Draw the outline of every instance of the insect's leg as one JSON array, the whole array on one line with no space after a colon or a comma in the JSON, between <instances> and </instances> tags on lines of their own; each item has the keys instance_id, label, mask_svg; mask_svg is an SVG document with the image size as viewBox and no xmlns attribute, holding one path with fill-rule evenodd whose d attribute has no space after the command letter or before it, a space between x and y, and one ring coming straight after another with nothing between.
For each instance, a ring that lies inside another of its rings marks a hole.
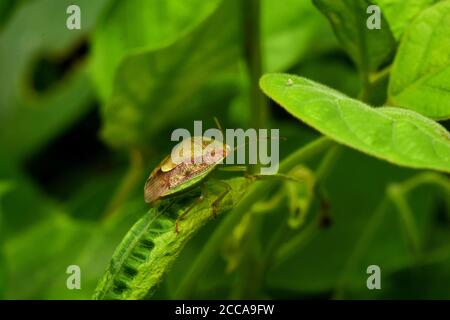
<instances>
[{"instance_id":1,"label":"insect's leg","mask_svg":"<svg viewBox=\"0 0 450 320\"><path fill-rule=\"evenodd\" d=\"M303 180L299 178L292 176L280 173L273 174L269 175L254 174L250 174L249 175L247 166L227 166L223 167L219 167L218 170L222 171L233 172L244 172L244 176L249 179L257 180L276 179L278 179L299 182L303 182Z\"/></svg>"},{"instance_id":2,"label":"insect's leg","mask_svg":"<svg viewBox=\"0 0 450 320\"><path fill-rule=\"evenodd\" d=\"M167 204L169 205L166 205L163 209L163 211L167 211L173 206L176 201L176 199L174 199Z\"/></svg>"},{"instance_id":3,"label":"insect's leg","mask_svg":"<svg viewBox=\"0 0 450 320\"><path fill-rule=\"evenodd\" d=\"M247 166L243 166L245 165L240 166L236 165L237 166L226 166L218 167L218 170L228 172L246 172L247 170Z\"/></svg>"},{"instance_id":4,"label":"insect's leg","mask_svg":"<svg viewBox=\"0 0 450 320\"><path fill-rule=\"evenodd\" d=\"M279 180L303 183L305 181L302 178L289 175L280 173L276 173L278 174L263 175L259 174L245 174L245 177L249 179L260 180Z\"/></svg>"},{"instance_id":5,"label":"insect's leg","mask_svg":"<svg viewBox=\"0 0 450 320\"><path fill-rule=\"evenodd\" d=\"M224 191L220 193L218 197L216 198L212 204L212 212L215 219L217 216L217 212L221 203L223 199L231 190L231 188L229 184L221 180L217 180L218 184L221 184L225 189Z\"/></svg>"},{"instance_id":6,"label":"insect's leg","mask_svg":"<svg viewBox=\"0 0 450 320\"><path fill-rule=\"evenodd\" d=\"M189 212L193 210L192 209L204 200L203 191L202 194L196 199L193 202L189 207L189 208L185 210L182 214L177 217L175 224L175 231L178 235L179 231L179 224L182 219L186 217Z\"/></svg>"}]
</instances>

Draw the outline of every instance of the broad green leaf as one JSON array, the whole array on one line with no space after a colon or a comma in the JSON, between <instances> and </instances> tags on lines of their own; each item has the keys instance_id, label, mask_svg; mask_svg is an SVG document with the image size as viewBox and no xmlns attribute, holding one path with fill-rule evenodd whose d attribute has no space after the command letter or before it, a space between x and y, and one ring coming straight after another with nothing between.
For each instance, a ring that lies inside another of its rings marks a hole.
<instances>
[{"instance_id":1,"label":"broad green leaf","mask_svg":"<svg viewBox=\"0 0 450 320\"><path fill-rule=\"evenodd\" d=\"M170 123L187 115L194 117L196 112L195 94L199 92L222 71L226 70L236 63L239 52L236 38L239 22L236 16L235 1L225 1L222 5L205 21L192 32L181 40L169 46L159 50L138 54L128 57L121 66L117 74L114 92L103 110L103 123L102 134L108 143L115 146L143 145L154 139L156 134Z\"/></svg>"},{"instance_id":2,"label":"broad green leaf","mask_svg":"<svg viewBox=\"0 0 450 320\"><path fill-rule=\"evenodd\" d=\"M92 101L94 97L93 91L89 84L89 79L84 66L74 72L68 80L61 83L60 90L56 90L43 99L28 99L18 102L5 118L0 121L0 143L10 158L21 160L31 156L83 115L93 106Z\"/></svg>"},{"instance_id":3,"label":"broad green leaf","mask_svg":"<svg viewBox=\"0 0 450 320\"><path fill-rule=\"evenodd\" d=\"M396 39L399 40L408 26L411 22L421 11L439 0L413 0L415 1L407 0L373 0L374 3L380 6L382 12L386 19L389 23L391 30Z\"/></svg>"},{"instance_id":4,"label":"broad green leaf","mask_svg":"<svg viewBox=\"0 0 450 320\"><path fill-rule=\"evenodd\" d=\"M424 168L450 172L450 135L446 129L437 123L412 111L392 107L372 108L362 102L350 98L332 89L307 79L286 74L267 74L260 79L260 86L264 92L293 115L338 142L373 156L401 165L414 168Z\"/></svg>"},{"instance_id":5,"label":"broad green leaf","mask_svg":"<svg viewBox=\"0 0 450 320\"><path fill-rule=\"evenodd\" d=\"M262 54L264 61L264 70L268 72L279 72L284 71L295 64L301 57L319 47L335 46L336 42L330 27L326 22L324 17L319 13L310 1L285 0L281 6L277 1L269 0L263 0L261 3L261 28ZM320 36L321 42L315 41Z\"/></svg>"},{"instance_id":6,"label":"broad green leaf","mask_svg":"<svg viewBox=\"0 0 450 320\"><path fill-rule=\"evenodd\" d=\"M381 29L374 29L372 30L367 28L367 20L369 16L366 11L371 2L364 0L313 0L314 3L330 21L337 36L344 48L358 67L361 72L366 75L371 72L375 71L392 57L395 49L395 40L393 36L388 23L382 15L381 18Z\"/></svg>"},{"instance_id":7,"label":"broad green leaf","mask_svg":"<svg viewBox=\"0 0 450 320\"><path fill-rule=\"evenodd\" d=\"M6 295L7 299L31 299L40 297L59 274L65 275L67 266L73 264L71 257L74 253L81 249L85 243L89 228L87 225L81 225L68 218L59 211L45 220L37 224L25 232L8 240L5 245L5 256L8 262L8 270L10 270ZM63 279L62 285L66 285Z\"/></svg>"},{"instance_id":8,"label":"broad green leaf","mask_svg":"<svg viewBox=\"0 0 450 320\"><path fill-rule=\"evenodd\" d=\"M18 168L17 164L0 150L0 180L10 181L13 188L3 196L1 201L2 209L2 222L3 224L1 232L3 236L7 238L13 235L15 236L39 221L58 211L58 207L33 181Z\"/></svg>"},{"instance_id":9,"label":"broad green leaf","mask_svg":"<svg viewBox=\"0 0 450 320\"><path fill-rule=\"evenodd\" d=\"M219 195L223 192L223 188L215 187L213 183L207 185L203 200L194 207L179 223L179 234L175 232L176 219L198 200L195 196L184 199L170 199L151 209L132 227L116 250L109 265L94 294L94 299L144 299L152 294L168 269L177 257L188 240L209 220L213 217L212 205ZM245 178L236 178L227 180L232 191L222 200L216 214L220 214L234 206L241 199L251 182Z\"/></svg>"},{"instance_id":10,"label":"broad green leaf","mask_svg":"<svg viewBox=\"0 0 450 320\"><path fill-rule=\"evenodd\" d=\"M82 30L69 30L66 26L66 20L68 16L65 9L74 1L66 0L36 0L34 1L24 1L14 9L13 13L0 34L0 69L2 73L0 80L0 144L5 152L11 157L21 159L29 155L59 133L61 129L74 121L87 110L89 101L92 97L89 81L83 67L76 67L72 70L52 88L42 93L36 92L32 85L33 66L41 57L50 57L55 61L62 59L86 37L109 0L90 1L86 0L76 1L81 8Z\"/></svg>"},{"instance_id":11,"label":"broad green leaf","mask_svg":"<svg viewBox=\"0 0 450 320\"><path fill-rule=\"evenodd\" d=\"M70 255L71 263L79 266L82 271L82 285L81 290L67 290L65 283L68 275L62 272L55 276L53 280L45 289L45 299L91 299L97 284L113 254L115 249L128 230L147 208L147 204L142 199L141 194L126 203L108 219L102 221L95 224L90 224L89 235L80 235L79 241L86 244L78 250L70 250L64 254ZM59 263L56 259L52 262Z\"/></svg>"},{"instance_id":12,"label":"broad green leaf","mask_svg":"<svg viewBox=\"0 0 450 320\"><path fill-rule=\"evenodd\" d=\"M408 28L403 37L393 65L389 86L389 103L414 110L433 119L445 119L450 118L450 17L450 1L443 1L425 10Z\"/></svg>"},{"instance_id":13,"label":"broad green leaf","mask_svg":"<svg viewBox=\"0 0 450 320\"><path fill-rule=\"evenodd\" d=\"M141 214L146 206L140 195L138 199L128 202L110 219L95 223L82 221L68 217L66 213L60 211L42 220L25 231L7 240L5 244L9 272L6 293L7 299L90 299L97 283L116 246L127 231ZM81 290L68 290L66 284L68 276L66 270L69 265L78 265L81 270Z\"/></svg>"},{"instance_id":14,"label":"broad green leaf","mask_svg":"<svg viewBox=\"0 0 450 320\"><path fill-rule=\"evenodd\" d=\"M105 100L110 96L113 90L113 82L118 68L127 55L145 52L167 46L188 33L215 10L221 0L206 1L196 0L185 1L181 0L170 0L166 1L154 0L128 0L126 1L116 1L100 22L94 34L93 45L93 58L92 65L93 77L101 98Z\"/></svg>"}]
</instances>

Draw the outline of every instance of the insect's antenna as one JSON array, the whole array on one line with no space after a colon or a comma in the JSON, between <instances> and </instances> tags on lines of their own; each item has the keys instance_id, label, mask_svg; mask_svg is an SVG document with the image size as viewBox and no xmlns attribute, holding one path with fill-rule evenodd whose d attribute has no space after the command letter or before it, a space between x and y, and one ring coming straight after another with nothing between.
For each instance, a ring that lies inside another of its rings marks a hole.
<instances>
[{"instance_id":1,"label":"insect's antenna","mask_svg":"<svg viewBox=\"0 0 450 320\"><path fill-rule=\"evenodd\" d=\"M257 140L280 140L284 141L288 139L285 137L266 137L264 138L258 137ZM237 149L243 145L249 144L248 143L246 140L245 142L238 145L234 147L232 152L234 153Z\"/></svg>"},{"instance_id":2,"label":"insect's antenna","mask_svg":"<svg viewBox=\"0 0 450 320\"><path fill-rule=\"evenodd\" d=\"M267 137L265 138L257 138L260 140L279 140L286 141L287 139L287 137Z\"/></svg>"},{"instance_id":3,"label":"insect's antenna","mask_svg":"<svg viewBox=\"0 0 450 320\"><path fill-rule=\"evenodd\" d=\"M223 129L217 117L214 116L213 118L216 125L219 130L220 130L224 139L225 135L225 134Z\"/></svg>"}]
</instances>

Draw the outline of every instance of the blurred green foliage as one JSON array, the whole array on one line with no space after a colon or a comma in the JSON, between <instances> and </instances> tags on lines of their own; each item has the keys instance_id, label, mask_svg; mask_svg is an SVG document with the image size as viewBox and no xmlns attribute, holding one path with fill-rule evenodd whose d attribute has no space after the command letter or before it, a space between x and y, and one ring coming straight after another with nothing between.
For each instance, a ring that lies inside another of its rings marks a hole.
<instances>
[{"instance_id":1,"label":"blurred green foliage","mask_svg":"<svg viewBox=\"0 0 450 320\"><path fill-rule=\"evenodd\" d=\"M218 116L224 128L249 127L252 120L250 90L253 70L243 52L243 24L248 17L239 0L167 0L95 0L21 0L0 2L0 198L0 299L90 299L114 252L135 222L148 216L141 189L152 168L171 151L170 131L180 127L192 129L194 120L204 120L204 126L214 127L212 116ZM267 189L250 210L242 215L218 241L214 236L227 221L227 213L208 223L188 240L152 296L163 299L178 297L211 298L450 298L450 192L448 174L400 167L343 146L338 156L329 158L333 166L324 165L324 155L316 155L301 164L314 175L317 188L304 223L295 229L288 226L290 204L281 191L281 202L274 201L276 189ZM307 77L370 104L381 105L388 101L439 119L448 118L448 43L450 36L446 21L422 54L421 70L409 69L417 60L407 45L427 43L427 21L450 6L449 1L365 0L346 1L260 0L261 72L287 72ZM320 134L267 100L270 115L265 127L280 128L280 159L284 159ZM220 245L209 256L195 285L178 291L191 269L199 263L211 238ZM365 28L365 7L373 2L382 7L383 29L375 34ZM66 29L67 5L75 3L81 7L82 30ZM367 265L378 264L382 271L382 290L367 290ZM81 267L81 290L66 289L67 267L74 264ZM433 96L421 89L430 80L441 91ZM438 113L426 114L430 104L442 106ZM415 91L413 95L397 94L405 88ZM262 203L271 210L255 210ZM410 35L410 27L421 32ZM418 88L407 86L412 80Z\"/></svg>"}]
</instances>

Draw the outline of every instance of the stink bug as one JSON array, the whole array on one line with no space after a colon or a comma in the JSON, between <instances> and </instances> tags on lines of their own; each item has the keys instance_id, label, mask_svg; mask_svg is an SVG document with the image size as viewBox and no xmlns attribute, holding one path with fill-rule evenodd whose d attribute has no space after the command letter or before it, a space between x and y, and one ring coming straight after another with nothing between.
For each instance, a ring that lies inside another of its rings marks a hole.
<instances>
[{"instance_id":1,"label":"stink bug","mask_svg":"<svg viewBox=\"0 0 450 320\"><path fill-rule=\"evenodd\" d=\"M152 172L145 183L144 192L145 201L153 206L157 201L184 194L193 188L200 185L205 179L230 153L230 147L226 144L204 136L199 137L193 137L184 140L175 146L171 155L167 156ZM214 215L220 201L221 201L231 189L225 182L226 186L226 190L220 194L213 204L213 213ZM203 199L202 194L198 200L179 217L176 222L176 231L178 234L178 226L179 220L189 212L197 203Z\"/></svg>"},{"instance_id":2,"label":"stink bug","mask_svg":"<svg viewBox=\"0 0 450 320\"><path fill-rule=\"evenodd\" d=\"M146 182L144 189L145 201L150 204L154 204L157 200L184 193L204 180L204 178L212 172L220 162L228 156L230 152L230 148L227 144L219 142L207 137L194 137L184 140L174 147L172 154L166 157L151 173ZM174 153L178 161L174 162ZM185 152L187 149L195 152Z\"/></svg>"},{"instance_id":3,"label":"stink bug","mask_svg":"<svg viewBox=\"0 0 450 320\"><path fill-rule=\"evenodd\" d=\"M202 186L208 175L212 173L231 153L231 147L227 144L205 136L195 136L184 140L177 144L173 149L171 155L167 156L151 173L146 182L144 188L144 193L145 201L153 206L158 201L184 194L188 192L195 187ZM218 180L225 188L224 192L220 193L212 204L213 215L216 215L218 207L223 198L231 191L231 187L224 181ZM246 166L227 167L228 171L244 171L247 178L260 178L269 176L252 175L248 175ZM176 222L176 231L178 234L178 227L179 221L203 199L203 191L201 196L184 212L179 216ZM271 174L270 177L279 177L286 179L297 181L299 180L280 174ZM216 118L217 127L222 131Z\"/></svg>"}]
</instances>

